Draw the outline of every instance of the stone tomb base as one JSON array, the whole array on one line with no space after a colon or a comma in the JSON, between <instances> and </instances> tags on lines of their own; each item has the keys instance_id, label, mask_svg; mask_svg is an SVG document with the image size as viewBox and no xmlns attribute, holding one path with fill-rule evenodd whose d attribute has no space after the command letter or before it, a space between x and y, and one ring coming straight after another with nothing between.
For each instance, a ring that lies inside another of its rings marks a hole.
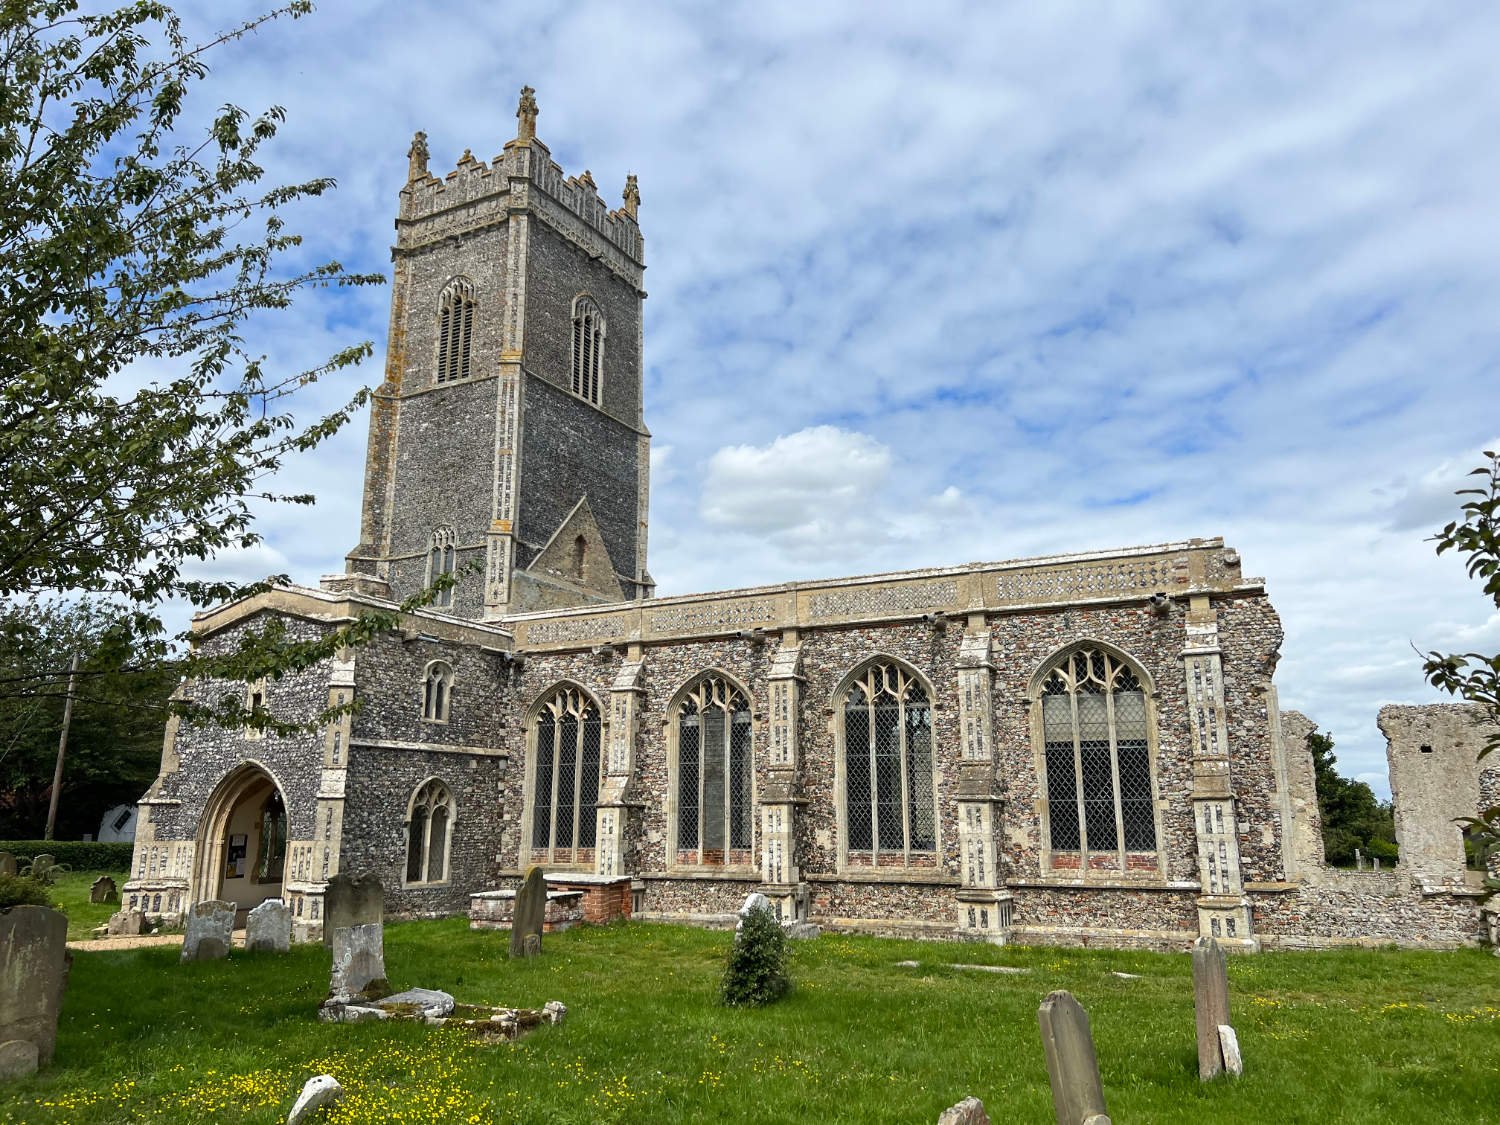
<instances>
[{"instance_id":1,"label":"stone tomb base","mask_svg":"<svg viewBox=\"0 0 1500 1125\"><path fill-rule=\"evenodd\" d=\"M470 929L475 930L509 930L512 926L517 890L488 890L469 896ZM543 933L561 932L585 921L584 901L586 892L578 890L549 890L543 920Z\"/></svg>"}]
</instances>

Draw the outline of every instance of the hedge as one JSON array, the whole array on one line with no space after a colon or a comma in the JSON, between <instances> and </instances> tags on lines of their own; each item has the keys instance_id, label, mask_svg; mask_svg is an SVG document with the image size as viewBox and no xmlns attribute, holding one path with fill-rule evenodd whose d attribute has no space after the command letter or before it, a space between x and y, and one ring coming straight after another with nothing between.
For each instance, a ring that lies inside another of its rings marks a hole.
<instances>
[{"instance_id":1,"label":"hedge","mask_svg":"<svg viewBox=\"0 0 1500 1125\"><path fill-rule=\"evenodd\" d=\"M9 851L16 857L18 865L30 862L37 854L52 854L58 863L76 871L129 871L134 845L128 842L68 841L31 841L0 841L0 851Z\"/></svg>"}]
</instances>

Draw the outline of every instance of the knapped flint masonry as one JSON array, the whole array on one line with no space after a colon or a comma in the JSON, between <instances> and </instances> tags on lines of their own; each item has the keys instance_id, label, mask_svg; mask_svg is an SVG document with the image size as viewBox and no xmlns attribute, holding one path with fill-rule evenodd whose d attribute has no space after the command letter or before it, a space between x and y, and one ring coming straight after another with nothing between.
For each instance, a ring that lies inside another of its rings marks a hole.
<instances>
[{"instance_id":1,"label":"knapped flint masonry","mask_svg":"<svg viewBox=\"0 0 1500 1125\"><path fill-rule=\"evenodd\" d=\"M658 598L646 566L649 443L642 398L640 187L629 177L618 209L601 201L591 175L566 176L536 134L537 104L524 90L516 135L491 162L467 154L442 178L430 173L425 136L414 139L397 217L389 356L371 417L361 532L344 574L219 606L194 618L199 645L212 651L275 615L297 635L314 636L453 574L453 591L372 643L271 683L193 682L181 690L206 701L234 691L288 719L311 720L330 704L362 704L315 734L284 738L168 723L159 776L142 799L126 906L169 921L216 897L242 908L283 897L299 941L322 934L325 887L341 871L379 879L388 916L461 914L473 893L515 888L529 866L588 876L623 897L606 914L729 925L747 893L762 892L782 917L834 929L1021 942L1186 948L1201 934L1235 950L1367 941L1450 947L1480 938L1477 873L1466 873L1453 819L1499 789L1500 762L1455 786L1422 779L1453 756L1399 749L1398 822L1420 847L1421 869L1348 874L1324 866L1303 718L1279 713L1274 677L1283 631L1261 579L1243 575L1239 554L1217 539Z\"/></svg>"}]
</instances>

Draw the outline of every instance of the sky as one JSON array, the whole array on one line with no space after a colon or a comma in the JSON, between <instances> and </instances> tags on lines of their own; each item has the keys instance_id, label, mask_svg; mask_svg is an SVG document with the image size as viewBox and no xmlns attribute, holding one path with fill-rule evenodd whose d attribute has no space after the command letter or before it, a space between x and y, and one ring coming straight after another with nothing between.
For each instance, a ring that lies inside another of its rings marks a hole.
<instances>
[{"instance_id":1,"label":"sky","mask_svg":"<svg viewBox=\"0 0 1500 1125\"><path fill-rule=\"evenodd\" d=\"M307 19L279 22L215 54L202 105L285 106L288 119L264 157L269 183L331 174L338 191L285 214L306 240L292 260L388 272L392 225L412 132L425 129L439 176L468 148L489 159L514 135L518 88L536 87L540 136L569 175L588 169L613 207L628 172L639 175L646 254L646 416L654 436L649 565L661 594L1222 535L1266 586L1285 628L1279 698L1332 732L1341 769L1388 793L1378 707L1438 700L1421 679L1419 649L1500 650L1500 615L1428 537L1459 512L1454 492L1500 434L1500 66L1500 7L1491 3L779 3L324 3ZM220 571L248 579L281 572L311 584L357 543L366 418L282 472L282 489L317 493L317 507L268 509L263 546L217 560ZM285 370L309 368L344 344L370 339L376 358L340 380L311 388L299 410L308 418L382 376L390 291L386 288L314 293L255 330L254 343ZM197 34L259 9L234 0L183 8Z\"/></svg>"}]
</instances>

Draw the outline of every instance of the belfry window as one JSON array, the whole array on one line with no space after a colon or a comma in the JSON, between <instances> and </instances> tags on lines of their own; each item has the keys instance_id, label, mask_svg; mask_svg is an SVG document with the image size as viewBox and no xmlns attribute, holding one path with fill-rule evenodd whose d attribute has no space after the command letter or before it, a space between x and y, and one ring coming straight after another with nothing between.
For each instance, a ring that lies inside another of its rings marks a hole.
<instances>
[{"instance_id":1,"label":"belfry window","mask_svg":"<svg viewBox=\"0 0 1500 1125\"><path fill-rule=\"evenodd\" d=\"M450 665L442 661L434 661L428 665L424 680L423 707L423 720L435 722L448 722L453 680L453 672Z\"/></svg>"},{"instance_id":2,"label":"belfry window","mask_svg":"<svg viewBox=\"0 0 1500 1125\"><path fill-rule=\"evenodd\" d=\"M592 299L586 296L580 296L574 301L572 349L572 392L596 405L601 402L603 361L605 334L605 322L602 312Z\"/></svg>"},{"instance_id":3,"label":"belfry window","mask_svg":"<svg viewBox=\"0 0 1500 1125\"><path fill-rule=\"evenodd\" d=\"M677 863L715 865L753 865L751 809L752 746L750 709L744 694L720 676L706 676L693 686L676 708L676 857Z\"/></svg>"},{"instance_id":4,"label":"belfry window","mask_svg":"<svg viewBox=\"0 0 1500 1125\"><path fill-rule=\"evenodd\" d=\"M408 817L406 884L426 884L447 882L449 847L452 823L453 802L449 790L440 780L432 779L423 784L414 795Z\"/></svg>"},{"instance_id":5,"label":"belfry window","mask_svg":"<svg viewBox=\"0 0 1500 1125\"><path fill-rule=\"evenodd\" d=\"M468 378L471 370L471 353L476 305L472 283L464 279L455 279L446 286L440 298L438 333L438 351L435 382L444 383Z\"/></svg>"},{"instance_id":6,"label":"belfry window","mask_svg":"<svg viewBox=\"0 0 1500 1125\"><path fill-rule=\"evenodd\" d=\"M1081 648L1068 654L1042 678L1040 694L1047 815L1052 867L1129 870L1128 853L1153 853L1157 845L1157 827L1152 785L1147 700L1138 675L1122 658L1101 649Z\"/></svg>"},{"instance_id":7,"label":"belfry window","mask_svg":"<svg viewBox=\"0 0 1500 1125\"><path fill-rule=\"evenodd\" d=\"M887 866L933 866L936 862L936 810L933 773L931 704L927 692L916 677L892 661L881 661L867 667L849 688L843 699L843 749L847 858L850 865Z\"/></svg>"},{"instance_id":8,"label":"belfry window","mask_svg":"<svg viewBox=\"0 0 1500 1125\"><path fill-rule=\"evenodd\" d=\"M596 812L601 769L602 724L599 710L588 696L577 688L564 686L551 693L537 711L531 734L532 761L531 860L581 864L592 863L596 837Z\"/></svg>"},{"instance_id":9,"label":"belfry window","mask_svg":"<svg viewBox=\"0 0 1500 1125\"><path fill-rule=\"evenodd\" d=\"M456 533L450 528L441 528L434 531L431 536L428 563L427 585L431 585L440 577L453 574L456 566ZM437 608L450 608L453 604L454 587L450 585L437 593L433 603Z\"/></svg>"}]
</instances>

